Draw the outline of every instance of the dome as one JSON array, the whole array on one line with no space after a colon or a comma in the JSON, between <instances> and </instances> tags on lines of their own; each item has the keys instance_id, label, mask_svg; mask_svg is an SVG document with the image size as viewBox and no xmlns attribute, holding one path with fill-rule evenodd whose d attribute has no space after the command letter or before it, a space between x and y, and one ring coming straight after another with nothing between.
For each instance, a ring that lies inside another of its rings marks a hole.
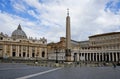
<instances>
[{"instance_id":1,"label":"dome","mask_svg":"<svg viewBox=\"0 0 120 79\"><path fill-rule=\"evenodd\" d=\"M20 24L19 24L17 29L16 30L12 32L12 37L13 39L17 39L21 38L22 39L27 39L27 37L25 33L22 29Z\"/></svg>"}]
</instances>

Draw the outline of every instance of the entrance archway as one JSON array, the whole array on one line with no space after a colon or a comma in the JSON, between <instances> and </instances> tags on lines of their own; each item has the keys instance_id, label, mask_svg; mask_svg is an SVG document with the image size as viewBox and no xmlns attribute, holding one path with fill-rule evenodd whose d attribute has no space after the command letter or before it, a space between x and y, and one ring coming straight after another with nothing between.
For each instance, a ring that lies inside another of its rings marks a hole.
<instances>
[{"instance_id":1,"label":"entrance archway","mask_svg":"<svg viewBox=\"0 0 120 79\"><path fill-rule=\"evenodd\" d=\"M12 52L12 56L15 57L16 56L16 52Z\"/></svg>"},{"instance_id":2,"label":"entrance archway","mask_svg":"<svg viewBox=\"0 0 120 79\"><path fill-rule=\"evenodd\" d=\"M42 57L45 57L45 52L43 50L42 54Z\"/></svg>"}]
</instances>

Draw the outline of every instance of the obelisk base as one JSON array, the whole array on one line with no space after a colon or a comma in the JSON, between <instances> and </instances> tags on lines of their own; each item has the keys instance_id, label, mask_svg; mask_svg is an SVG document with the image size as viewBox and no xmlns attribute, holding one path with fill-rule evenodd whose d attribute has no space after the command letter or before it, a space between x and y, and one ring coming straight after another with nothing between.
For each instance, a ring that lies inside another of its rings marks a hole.
<instances>
[{"instance_id":1,"label":"obelisk base","mask_svg":"<svg viewBox=\"0 0 120 79\"><path fill-rule=\"evenodd\" d=\"M66 62L71 62L71 50L70 49L66 49Z\"/></svg>"}]
</instances>

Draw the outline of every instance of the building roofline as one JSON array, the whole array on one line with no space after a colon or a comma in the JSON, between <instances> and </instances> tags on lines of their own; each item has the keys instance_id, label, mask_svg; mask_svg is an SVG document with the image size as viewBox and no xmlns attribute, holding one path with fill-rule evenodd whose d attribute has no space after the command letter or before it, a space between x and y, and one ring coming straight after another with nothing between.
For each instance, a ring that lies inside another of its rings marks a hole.
<instances>
[{"instance_id":1,"label":"building roofline","mask_svg":"<svg viewBox=\"0 0 120 79\"><path fill-rule=\"evenodd\" d=\"M85 42L89 42L89 40L84 40L86 41L79 41L79 43Z\"/></svg>"},{"instance_id":2,"label":"building roofline","mask_svg":"<svg viewBox=\"0 0 120 79\"><path fill-rule=\"evenodd\" d=\"M94 36L89 36L89 38L101 36L110 35L116 34L120 34L120 32L109 32L111 33L106 33L93 35Z\"/></svg>"}]
</instances>

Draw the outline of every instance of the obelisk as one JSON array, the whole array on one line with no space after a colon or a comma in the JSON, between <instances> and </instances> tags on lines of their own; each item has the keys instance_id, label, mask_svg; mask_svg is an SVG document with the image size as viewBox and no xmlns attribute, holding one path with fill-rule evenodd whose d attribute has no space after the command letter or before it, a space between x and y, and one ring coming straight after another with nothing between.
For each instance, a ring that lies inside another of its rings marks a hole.
<instances>
[{"instance_id":1,"label":"obelisk","mask_svg":"<svg viewBox=\"0 0 120 79\"><path fill-rule=\"evenodd\" d=\"M67 9L67 13L66 22L66 62L70 62L71 60L71 35L70 26L70 22L69 9Z\"/></svg>"}]
</instances>

